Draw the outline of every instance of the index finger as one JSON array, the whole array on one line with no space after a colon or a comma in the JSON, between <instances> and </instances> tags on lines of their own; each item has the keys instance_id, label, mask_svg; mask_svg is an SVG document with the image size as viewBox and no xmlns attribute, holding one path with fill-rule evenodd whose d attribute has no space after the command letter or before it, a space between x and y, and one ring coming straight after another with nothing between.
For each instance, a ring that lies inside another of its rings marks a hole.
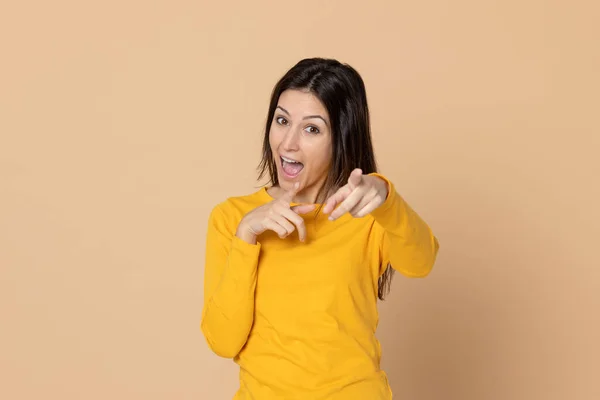
<instances>
[{"instance_id":1,"label":"index finger","mask_svg":"<svg viewBox=\"0 0 600 400\"><path fill-rule=\"evenodd\" d=\"M342 201L338 208L335 209L330 215L329 220L333 221L337 219L351 210L355 205L359 203L362 195L359 191L353 191Z\"/></svg>"},{"instance_id":2,"label":"index finger","mask_svg":"<svg viewBox=\"0 0 600 400\"><path fill-rule=\"evenodd\" d=\"M344 200L350 193L350 189L347 185L341 188L326 200L323 210L324 213L329 214L334 210L336 206Z\"/></svg>"},{"instance_id":3,"label":"index finger","mask_svg":"<svg viewBox=\"0 0 600 400\"><path fill-rule=\"evenodd\" d=\"M300 186L300 182L295 182L292 188L284 193L284 195L280 199L288 203L291 203L297 193Z\"/></svg>"}]
</instances>

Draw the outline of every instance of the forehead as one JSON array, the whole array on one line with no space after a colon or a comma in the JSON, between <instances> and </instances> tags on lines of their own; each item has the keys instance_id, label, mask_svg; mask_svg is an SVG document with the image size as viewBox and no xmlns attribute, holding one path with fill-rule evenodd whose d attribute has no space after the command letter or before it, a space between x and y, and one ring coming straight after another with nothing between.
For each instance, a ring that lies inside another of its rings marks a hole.
<instances>
[{"instance_id":1,"label":"forehead","mask_svg":"<svg viewBox=\"0 0 600 400\"><path fill-rule=\"evenodd\" d=\"M282 107L293 116L302 117L308 115L320 115L328 119L328 112L320 100L312 93L308 91L298 90L286 90L279 96L278 106Z\"/></svg>"}]
</instances>

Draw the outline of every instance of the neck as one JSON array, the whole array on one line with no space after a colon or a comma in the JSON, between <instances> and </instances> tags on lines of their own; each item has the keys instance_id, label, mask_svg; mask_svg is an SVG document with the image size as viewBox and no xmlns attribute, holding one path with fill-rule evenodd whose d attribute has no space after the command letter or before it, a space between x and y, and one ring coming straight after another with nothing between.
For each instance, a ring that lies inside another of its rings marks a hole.
<instances>
[{"instance_id":1,"label":"neck","mask_svg":"<svg viewBox=\"0 0 600 400\"><path fill-rule=\"evenodd\" d=\"M309 189L308 189L300 191L296 196L295 195L294 202L304 204L316 204L317 202L317 191L309 191Z\"/></svg>"},{"instance_id":2,"label":"neck","mask_svg":"<svg viewBox=\"0 0 600 400\"><path fill-rule=\"evenodd\" d=\"M307 186L297 193L293 200L294 203L303 204L319 204L323 203L327 199L322 192L319 199L319 192L322 188L325 182L317 182L317 183ZM282 188L278 184L268 189L269 194L274 198L279 198L284 192Z\"/></svg>"}]
</instances>

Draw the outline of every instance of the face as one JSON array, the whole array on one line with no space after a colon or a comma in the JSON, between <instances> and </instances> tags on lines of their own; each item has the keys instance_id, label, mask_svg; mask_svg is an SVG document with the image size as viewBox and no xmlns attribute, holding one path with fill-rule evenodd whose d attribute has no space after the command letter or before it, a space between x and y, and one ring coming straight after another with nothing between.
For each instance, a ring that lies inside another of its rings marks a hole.
<instances>
[{"instance_id":1,"label":"face","mask_svg":"<svg viewBox=\"0 0 600 400\"><path fill-rule=\"evenodd\" d=\"M290 190L296 182L300 182L300 190L296 201L301 202L313 203L319 190L325 182L331 162L332 147L331 126L327 110L318 98L308 91L296 90L286 90L280 96L270 129L269 136L271 150L276 163L280 190Z\"/></svg>"}]
</instances>

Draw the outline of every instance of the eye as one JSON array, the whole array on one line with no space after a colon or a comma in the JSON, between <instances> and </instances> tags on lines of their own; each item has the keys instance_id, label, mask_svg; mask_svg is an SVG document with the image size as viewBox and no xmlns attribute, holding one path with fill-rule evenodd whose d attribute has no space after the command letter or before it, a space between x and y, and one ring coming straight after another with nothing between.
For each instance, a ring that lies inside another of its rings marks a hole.
<instances>
[{"instance_id":1,"label":"eye","mask_svg":"<svg viewBox=\"0 0 600 400\"><path fill-rule=\"evenodd\" d=\"M319 129L317 127L313 126L309 126L304 130L311 134L316 134L320 133Z\"/></svg>"},{"instance_id":2,"label":"eye","mask_svg":"<svg viewBox=\"0 0 600 400\"><path fill-rule=\"evenodd\" d=\"M288 123L288 121L283 117L277 117L276 122L281 125L287 125Z\"/></svg>"}]
</instances>

